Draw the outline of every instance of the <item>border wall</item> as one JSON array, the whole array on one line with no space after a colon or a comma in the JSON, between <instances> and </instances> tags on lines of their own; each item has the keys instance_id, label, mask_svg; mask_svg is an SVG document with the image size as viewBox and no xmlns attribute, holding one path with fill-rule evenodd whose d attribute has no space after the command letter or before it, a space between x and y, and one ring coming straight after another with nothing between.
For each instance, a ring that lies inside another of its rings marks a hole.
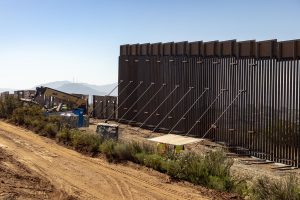
<instances>
[{"instance_id":1,"label":"border wall","mask_svg":"<svg viewBox=\"0 0 300 200\"><path fill-rule=\"evenodd\" d=\"M263 41L241 41L231 40L222 42L216 41L204 42L200 41L190 42L142 44L122 45L120 49L119 66L119 81L123 81L119 88L118 102L120 106L118 110L118 119L122 118L123 122L132 123L156 131L186 134L197 137L204 137L219 142L225 143L228 147L236 148L253 156L299 167L300 150L299 108L300 104L300 40L282 41L273 40Z\"/></svg>"}]
</instances>

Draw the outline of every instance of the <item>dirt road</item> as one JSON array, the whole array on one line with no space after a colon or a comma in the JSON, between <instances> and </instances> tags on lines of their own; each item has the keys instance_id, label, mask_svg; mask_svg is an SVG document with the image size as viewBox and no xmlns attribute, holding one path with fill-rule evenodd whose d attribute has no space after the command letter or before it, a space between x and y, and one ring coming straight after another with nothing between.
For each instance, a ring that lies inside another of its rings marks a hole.
<instances>
[{"instance_id":1,"label":"dirt road","mask_svg":"<svg viewBox=\"0 0 300 200\"><path fill-rule=\"evenodd\" d=\"M154 172L148 171L144 168L139 170L132 166L116 164L110 164L101 158L92 158L81 154L56 144L53 140L39 136L31 132L0 121L0 147L14 157L20 163L49 181L57 190L65 192L80 199L122 199L126 200L135 199L168 199L172 200L177 199L207 199L198 189L178 183L169 184L166 180L167 176ZM60 197L65 199L65 196Z\"/></svg>"},{"instance_id":2,"label":"dirt road","mask_svg":"<svg viewBox=\"0 0 300 200\"><path fill-rule=\"evenodd\" d=\"M10 200L23 198L22 199L38 200L41 199L72 199L72 197L65 192L61 190L56 189L48 180L32 170L31 170L23 164L17 161L15 158L2 148L0 146L0 199Z\"/></svg>"}]
</instances>

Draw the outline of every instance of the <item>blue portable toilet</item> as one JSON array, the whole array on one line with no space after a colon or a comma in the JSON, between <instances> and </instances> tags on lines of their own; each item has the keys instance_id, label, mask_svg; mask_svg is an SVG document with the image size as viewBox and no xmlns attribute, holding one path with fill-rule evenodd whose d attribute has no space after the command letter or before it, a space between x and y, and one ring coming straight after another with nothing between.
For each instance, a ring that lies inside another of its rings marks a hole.
<instances>
[{"instance_id":1,"label":"blue portable toilet","mask_svg":"<svg viewBox=\"0 0 300 200\"><path fill-rule=\"evenodd\" d=\"M73 112L74 114L79 116L78 119L78 127L83 127L84 123L84 118L83 113L84 115L84 110L80 108L76 108L78 109L74 109Z\"/></svg>"}]
</instances>

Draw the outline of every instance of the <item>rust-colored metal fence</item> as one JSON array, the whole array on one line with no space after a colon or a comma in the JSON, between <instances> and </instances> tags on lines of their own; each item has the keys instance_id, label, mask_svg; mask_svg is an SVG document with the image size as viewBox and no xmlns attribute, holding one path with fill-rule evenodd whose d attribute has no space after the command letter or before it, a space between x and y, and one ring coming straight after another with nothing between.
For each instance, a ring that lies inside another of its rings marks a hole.
<instances>
[{"instance_id":1,"label":"rust-colored metal fence","mask_svg":"<svg viewBox=\"0 0 300 200\"><path fill-rule=\"evenodd\" d=\"M101 96L93 95L93 111L92 113L94 118L101 119L108 119L108 118L112 119L116 119L116 114L117 114L116 110L117 106L117 97L113 96Z\"/></svg>"},{"instance_id":2,"label":"rust-colored metal fence","mask_svg":"<svg viewBox=\"0 0 300 200\"><path fill-rule=\"evenodd\" d=\"M246 41L238 42L233 40L221 42L217 41L207 42L189 42L122 45L119 60L119 80L124 81L119 86L119 91L126 90L118 97L119 104L118 117L122 116L122 121L131 122L156 131L168 132L192 135L198 137L204 137L217 141L223 142L229 146L257 157L287 164L299 167L300 150L299 110L300 102L300 40L278 42L274 40L264 41ZM155 84L145 93L146 89L153 83Z\"/></svg>"}]
</instances>

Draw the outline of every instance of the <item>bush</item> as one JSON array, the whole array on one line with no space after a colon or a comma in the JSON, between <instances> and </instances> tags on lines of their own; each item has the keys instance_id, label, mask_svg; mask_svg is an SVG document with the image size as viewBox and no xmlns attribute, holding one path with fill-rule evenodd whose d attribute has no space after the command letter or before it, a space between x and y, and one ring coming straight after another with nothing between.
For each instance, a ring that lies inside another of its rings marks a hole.
<instances>
[{"instance_id":1,"label":"bush","mask_svg":"<svg viewBox=\"0 0 300 200\"><path fill-rule=\"evenodd\" d=\"M45 126L46 126L46 122L42 120L38 119L34 119L31 123L31 126L34 128L32 128L34 132L39 133L41 133Z\"/></svg>"},{"instance_id":2,"label":"bush","mask_svg":"<svg viewBox=\"0 0 300 200\"><path fill-rule=\"evenodd\" d=\"M115 160L115 156L116 156L115 150L116 142L113 140L107 140L103 142L100 146L100 152L104 153L108 161L111 162Z\"/></svg>"},{"instance_id":3,"label":"bush","mask_svg":"<svg viewBox=\"0 0 300 200\"><path fill-rule=\"evenodd\" d=\"M78 151L84 152L87 153L91 153L95 154L99 152L99 146L101 143L102 139L98 135L84 132L82 132L78 130L71 130L69 134L69 136L71 140L71 145Z\"/></svg>"},{"instance_id":4,"label":"bush","mask_svg":"<svg viewBox=\"0 0 300 200\"><path fill-rule=\"evenodd\" d=\"M160 159L160 167L158 164L154 164L157 169L158 167L160 171L165 172L173 178L178 179L186 180L195 184L203 185L212 188L223 191L230 191L233 187L233 180L231 179L229 171L232 164L225 156L225 154L220 151L212 152L205 156L198 155L194 153L189 153L178 155L172 155L171 158L165 159Z\"/></svg>"},{"instance_id":5,"label":"bush","mask_svg":"<svg viewBox=\"0 0 300 200\"><path fill-rule=\"evenodd\" d=\"M120 161L121 160L126 160L135 162L137 161L135 155L142 152L142 148L139 144L135 142L132 142L127 144L119 143L121 147L116 146L115 150L117 155L118 155Z\"/></svg>"},{"instance_id":6,"label":"bush","mask_svg":"<svg viewBox=\"0 0 300 200\"><path fill-rule=\"evenodd\" d=\"M132 156L129 146L131 145L120 143L116 143L115 147L114 148L114 156L113 156L116 162L117 161L121 161L132 160Z\"/></svg>"},{"instance_id":7,"label":"bush","mask_svg":"<svg viewBox=\"0 0 300 200\"><path fill-rule=\"evenodd\" d=\"M232 191L233 186L234 184L231 178L232 177L227 176L225 177L213 176L209 176L207 185L210 189L211 188L221 191Z\"/></svg>"},{"instance_id":8,"label":"bush","mask_svg":"<svg viewBox=\"0 0 300 200\"><path fill-rule=\"evenodd\" d=\"M273 181L266 177L260 178L255 181L253 185L252 190L250 195L252 199L267 200L298 200L300 199L300 191L299 182L295 177L291 175L292 176L286 177L282 180L278 181Z\"/></svg>"},{"instance_id":9,"label":"bush","mask_svg":"<svg viewBox=\"0 0 300 200\"><path fill-rule=\"evenodd\" d=\"M131 155L131 159L129 160L134 161L135 159L135 155L138 153L142 152L143 149L142 148L139 144L140 143L134 142L132 142L128 144L128 150L129 150Z\"/></svg>"},{"instance_id":10,"label":"bush","mask_svg":"<svg viewBox=\"0 0 300 200\"><path fill-rule=\"evenodd\" d=\"M60 122L58 118L56 117L46 117L43 112L41 108L39 106L33 105L35 106L25 106L16 108L13 112L11 119L15 124L22 125L30 129L43 136L47 136L51 138L54 138L59 130L60 130Z\"/></svg>"},{"instance_id":11,"label":"bush","mask_svg":"<svg viewBox=\"0 0 300 200\"><path fill-rule=\"evenodd\" d=\"M213 151L208 154L205 158L205 164L209 170L209 173L214 175L217 176L225 177L230 175L230 169L233 163L233 160L228 159L223 151L219 150L217 151Z\"/></svg>"},{"instance_id":12,"label":"bush","mask_svg":"<svg viewBox=\"0 0 300 200\"><path fill-rule=\"evenodd\" d=\"M249 197L250 191L250 184L244 179L240 179L232 181L234 182L233 190L232 190L233 192L238 194L242 197Z\"/></svg>"},{"instance_id":13,"label":"bush","mask_svg":"<svg viewBox=\"0 0 300 200\"><path fill-rule=\"evenodd\" d=\"M145 157L146 157L146 153L144 152L138 152L140 153L136 153L134 156L135 161L136 163L144 165Z\"/></svg>"},{"instance_id":14,"label":"bush","mask_svg":"<svg viewBox=\"0 0 300 200\"><path fill-rule=\"evenodd\" d=\"M44 127L42 131L42 132L46 134L46 136L50 137L51 138L55 138L56 135L59 130L59 128L56 124L52 123L47 123Z\"/></svg>"},{"instance_id":15,"label":"bush","mask_svg":"<svg viewBox=\"0 0 300 200\"><path fill-rule=\"evenodd\" d=\"M56 138L58 142L61 142L65 144L70 144L71 140L71 136L70 131L66 129L63 129L56 134Z\"/></svg>"},{"instance_id":16,"label":"bush","mask_svg":"<svg viewBox=\"0 0 300 200\"><path fill-rule=\"evenodd\" d=\"M153 153L148 153L144 151L135 154L134 157L136 163L142 164L146 166L162 172L166 172L170 177L181 180L186 180L195 184L198 184L222 191L231 191L234 186L234 181L231 177L229 171L232 165L232 161L227 159L225 155L222 151L211 152L205 156L198 155L194 153L179 154L179 155L172 154L167 157L163 157L157 154Z\"/></svg>"},{"instance_id":17,"label":"bush","mask_svg":"<svg viewBox=\"0 0 300 200\"><path fill-rule=\"evenodd\" d=\"M181 163L177 162L179 161L169 159L167 160L166 161L162 163L162 167L166 172L167 174L173 178L178 179L183 179L184 177L182 172L182 168Z\"/></svg>"},{"instance_id":18,"label":"bush","mask_svg":"<svg viewBox=\"0 0 300 200\"><path fill-rule=\"evenodd\" d=\"M162 167L163 159L164 158L159 155L155 154L146 154L146 156L144 158L144 165L148 167L152 168L159 171L164 171Z\"/></svg>"},{"instance_id":19,"label":"bush","mask_svg":"<svg viewBox=\"0 0 300 200\"><path fill-rule=\"evenodd\" d=\"M152 154L155 153L155 149L154 149L153 145L150 145L146 143L143 143L141 146L141 148L144 152L148 154Z\"/></svg>"},{"instance_id":20,"label":"bush","mask_svg":"<svg viewBox=\"0 0 300 200\"><path fill-rule=\"evenodd\" d=\"M18 100L13 97L9 96L5 98L4 101L0 101L0 118L8 119L11 118L12 114L13 114L14 110L22 106L22 103Z\"/></svg>"}]
</instances>

